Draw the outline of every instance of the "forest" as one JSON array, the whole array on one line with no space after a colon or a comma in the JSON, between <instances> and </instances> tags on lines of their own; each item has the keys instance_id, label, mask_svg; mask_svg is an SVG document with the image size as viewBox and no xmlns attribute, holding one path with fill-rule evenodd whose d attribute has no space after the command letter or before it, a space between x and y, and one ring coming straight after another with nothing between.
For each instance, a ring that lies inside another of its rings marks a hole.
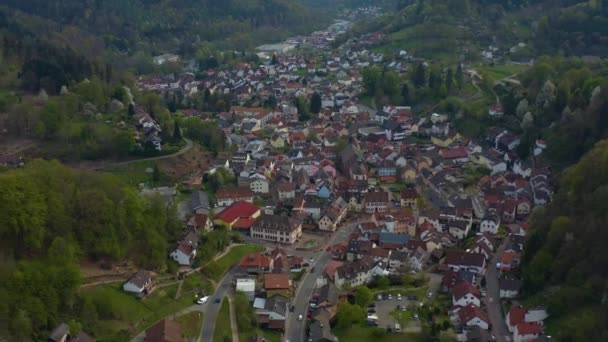
<instances>
[{"instance_id":1,"label":"forest","mask_svg":"<svg viewBox=\"0 0 608 342\"><path fill-rule=\"evenodd\" d=\"M0 266L0 329L8 330L17 341L30 336L36 340L44 340L50 329L60 322L75 318L89 328L96 322L97 310L92 304L83 302L77 292L81 282L79 262L85 260L129 260L137 266L153 270L164 270L167 266L167 254L171 241L175 241L182 233L182 224L177 219L174 208L168 207L158 197L142 198L114 176L69 169L54 161L34 160L23 169L0 174L0 233L0 248L4 262Z\"/></svg>"},{"instance_id":2,"label":"forest","mask_svg":"<svg viewBox=\"0 0 608 342\"><path fill-rule=\"evenodd\" d=\"M530 229L524 249L523 272L526 295L533 303L545 303L551 316L548 325L549 333L554 334L559 341L608 341L608 307L606 301L608 286L608 253L604 245L608 238L608 215L608 140L602 140L575 165L565 171L559 182L559 189L550 205L535 211L530 222Z\"/></svg>"}]
</instances>

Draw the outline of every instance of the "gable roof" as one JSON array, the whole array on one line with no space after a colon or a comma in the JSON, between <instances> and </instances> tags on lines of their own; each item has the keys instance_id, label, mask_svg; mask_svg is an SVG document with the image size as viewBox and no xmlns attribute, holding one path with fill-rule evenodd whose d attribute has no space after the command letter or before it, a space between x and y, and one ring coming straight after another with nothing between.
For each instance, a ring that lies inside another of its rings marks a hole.
<instances>
[{"instance_id":1,"label":"gable roof","mask_svg":"<svg viewBox=\"0 0 608 342\"><path fill-rule=\"evenodd\" d=\"M215 219L223 221L229 223L235 222L238 218L249 218L254 215L260 210L260 208L248 202L244 201L238 201L233 203L217 215L216 215Z\"/></svg>"},{"instance_id":2,"label":"gable roof","mask_svg":"<svg viewBox=\"0 0 608 342\"><path fill-rule=\"evenodd\" d=\"M468 294L472 294L473 295L479 299L480 297L480 293L478 289L468 282L464 280L461 280L461 281L457 283L452 292L453 296L456 300L458 300Z\"/></svg>"},{"instance_id":3,"label":"gable roof","mask_svg":"<svg viewBox=\"0 0 608 342\"><path fill-rule=\"evenodd\" d=\"M181 342L181 328L179 323L171 320L164 319L147 330L146 331L146 341L153 342Z\"/></svg>"},{"instance_id":4,"label":"gable roof","mask_svg":"<svg viewBox=\"0 0 608 342\"><path fill-rule=\"evenodd\" d=\"M147 282L151 279L151 272L143 270L141 270L137 272L127 281L132 284L139 288L143 288Z\"/></svg>"},{"instance_id":5,"label":"gable roof","mask_svg":"<svg viewBox=\"0 0 608 342\"><path fill-rule=\"evenodd\" d=\"M489 323L488 318L486 314L482 309L475 305L470 304L457 311L461 322L465 324L473 319L478 318L484 322Z\"/></svg>"},{"instance_id":6,"label":"gable roof","mask_svg":"<svg viewBox=\"0 0 608 342\"><path fill-rule=\"evenodd\" d=\"M483 267L485 262L485 255L478 253L468 253L460 251L451 251L447 253L446 262L449 265L455 265L472 266Z\"/></svg>"}]
</instances>

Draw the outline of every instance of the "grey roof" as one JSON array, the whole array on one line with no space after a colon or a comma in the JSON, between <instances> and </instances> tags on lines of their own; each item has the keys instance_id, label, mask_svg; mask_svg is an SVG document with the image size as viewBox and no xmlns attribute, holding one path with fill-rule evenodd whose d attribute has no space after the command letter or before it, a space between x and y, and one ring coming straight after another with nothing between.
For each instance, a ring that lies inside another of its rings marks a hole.
<instances>
[{"instance_id":1,"label":"grey roof","mask_svg":"<svg viewBox=\"0 0 608 342\"><path fill-rule=\"evenodd\" d=\"M127 281L129 282L140 288L144 287L145 284L149 281L151 277L151 273L149 271L141 270L140 270Z\"/></svg>"},{"instance_id":2,"label":"grey roof","mask_svg":"<svg viewBox=\"0 0 608 342\"><path fill-rule=\"evenodd\" d=\"M48 340L53 341L58 341L56 342L63 340L69 333L69 327L66 323L62 323L54 329L49 336Z\"/></svg>"},{"instance_id":3,"label":"grey roof","mask_svg":"<svg viewBox=\"0 0 608 342\"><path fill-rule=\"evenodd\" d=\"M318 301L321 303L326 302L330 304L331 305L337 304L338 296L338 291L334 284L332 283L327 283L329 284L325 285L319 289L318 295L319 297Z\"/></svg>"},{"instance_id":4,"label":"grey roof","mask_svg":"<svg viewBox=\"0 0 608 342\"><path fill-rule=\"evenodd\" d=\"M522 284L521 280L514 278L503 278L499 280L499 287L501 290L510 291L519 291L522 285Z\"/></svg>"},{"instance_id":5,"label":"grey roof","mask_svg":"<svg viewBox=\"0 0 608 342\"><path fill-rule=\"evenodd\" d=\"M280 295L276 295L266 300L265 306L265 310L269 311L274 312L281 315L282 316L286 317L288 308L289 300L286 298Z\"/></svg>"},{"instance_id":6,"label":"grey roof","mask_svg":"<svg viewBox=\"0 0 608 342\"><path fill-rule=\"evenodd\" d=\"M309 341L316 342L332 342L339 340L334 336L331 333L329 324L323 324L317 320L313 320L309 327Z\"/></svg>"},{"instance_id":7,"label":"grey roof","mask_svg":"<svg viewBox=\"0 0 608 342\"><path fill-rule=\"evenodd\" d=\"M407 234L401 234L386 232L381 232L380 235L379 240L380 244L387 243L391 244L406 245L409 241L411 238L411 236Z\"/></svg>"},{"instance_id":8,"label":"grey roof","mask_svg":"<svg viewBox=\"0 0 608 342\"><path fill-rule=\"evenodd\" d=\"M199 209L203 209L210 210L211 208L208 194L205 192L201 191L197 191L193 193L192 192L189 205L190 205L190 209L191 211L195 211Z\"/></svg>"}]
</instances>

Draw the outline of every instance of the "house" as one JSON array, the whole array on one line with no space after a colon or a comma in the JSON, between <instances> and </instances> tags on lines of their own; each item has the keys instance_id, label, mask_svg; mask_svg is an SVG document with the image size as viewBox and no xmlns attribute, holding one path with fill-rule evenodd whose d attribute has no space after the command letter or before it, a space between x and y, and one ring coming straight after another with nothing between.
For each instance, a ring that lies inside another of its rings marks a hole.
<instances>
[{"instance_id":1,"label":"house","mask_svg":"<svg viewBox=\"0 0 608 342\"><path fill-rule=\"evenodd\" d=\"M458 239L461 240L467 237L472 225L472 221L464 219L456 219L452 220L449 220L447 224L449 234Z\"/></svg>"},{"instance_id":2,"label":"house","mask_svg":"<svg viewBox=\"0 0 608 342\"><path fill-rule=\"evenodd\" d=\"M268 241L290 244L294 243L299 239L302 234L302 224L297 222L293 219L286 216L268 215L264 215L255 222L251 227L251 235L252 237Z\"/></svg>"},{"instance_id":3,"label":"house","mask_svg":"<svg viewBox=\"0 0 608 342\"><path fill-rule=\"evenodd\" d=\"M478 327L482 329L487 330L489 327L490 322L486 314L480 307L473 304L469 304L458 311L458 317L461 324L468 327Z\"/></svg>"},{"instance_id":4,"label":"house","mask_svg":"<svg viewBox=\"0 0 608 342\"><path fill-rule=\"evenodd\" d=\"M138 297L142 297L152 292L155 286L155 282L153 281L151 272L143 270L140 270L131 277L128 281L123 284L123 291L133 293L137 295Z\"/></svg>"},{"instance_id":5,"label":"house","mask_svg":"<svg viewBox=\"0 0 608 342\"><path fill-rule=\"evenodd\" d=\"M285 147L285 139L283 139L280 135L276 135L276 134L271 138L270 143L274 148L280 149Z\"/></svg>"},{"instance_id":6,"label":"house","mask_svg":"<svg viewBox=\"0 0 608 342\"><path fill-rule=\"evenodd\" d=\"M500 223L500 219L499 215L497 215L495 210L488 210L485 215L482 219L480 223L480 233L489 233L493 235L497 234Z\"/></svg>"},{"instance_id":7,"label":"house","mask_svg":"<svg viewBox=\"0 0 608 342\"><path fill-rule=\"evenodd\" d=\"M94 342L94 339L86 333L82 331L79 332L75 335L70 335L69 326L65 323L60 323L51 333L46 340L49 342Z\"/></svg>"},{"instance_id":8,"label":"house","mask_svg":"<svg viewBox=\"0 0 608 342\"><path fill-rule=\"evenodd\" d=\"M283 273L275 274L271 274L269 273L264 275L263 281L264 285L264 289L266 292L267 299L276 295L280 295L285 297L290 298L292 294L292 283L290 279L288 274Z\"/></svg>"},{"instance_id":9,"label":"house","mask_svg":"<svg viewBox=\"0 0 608 342\"><path fill-rule=\"evenodd\" d=\"M419 197L419 195L415 187L409 187L402 190L401 189L400 196L400 203L402 207L408 207L412 208L416 205L416 201Z\"/></svg>"},{"instance_id":10,"label":"house","mask_svg":"<svg viewBox=\"0 0 608 342\"><path fill-rule=\"evenodd\" d=\"M254 198L254 193L249 188L241 187L221 187L215 195L217 203L217 205L221 207L228 206L235 202L240 201L246 201L252 203Z\"/></svg>"},{"instance_id":11,"label":"house","mask_svg":"<svg viewBox=\"0 0 608 342\"><path fill-rule=\"evenodd\" d=\"M190 266L196 257L198 244L198 238L197 233L191 230L177 243L177 247L170 253L170 257L174 260L180 265L185 266Z\"/></svg>"},{"instance_id":12,"label":"house","mask_svg":"<svg viewBox=\"0 0 608 342\"><path fill-rule=\"evenodd\" d=\"M329 231L335 231L338 225L342 220L347 212L347 208L342 208L332 207L325 211L318 223L320 230Z\"/></svg>"},{"instance_id":13,"label":"house","mask_svg":"<svg viewBox=\"0 0 608 342\"><path fill-rule=\"evenodd\" d=\"M500 103L496 103L490 107L488 112L491 117L500 117L504 115L504 110L501 104Z\"/></svg>"},{"instance_id":14,"label":"house","mask_svg":"<svg viewBox=\"0 0 608 342\"><path fill-rule=\"evenodd\" d=\"M275 296L264 298L256 298L254 302L254 307L256 310L257 319L258 323L261 327L266 329L281 330L285 330L285 325L289 315L289 299L280 295L275 295Z\"/></svg>"},{"instance_id":15,"label":"house","mask_svg":"<svg viewBox=\"0 0 608 342\"><path fill-rule=\"evenodd\" d=\"M191 194L189 204L190 211L193 213L198 213L208 215L212 208L210 203L208 193L201 191L196 191Z\"/></svg>"},{"instance_id":16,"label":"house","mask_svg":"<svg viewBox=\"0 0 608 342\"><path fill-rule=\"evenodd\" d=\"M470 304L472 304L476 306L480 306L481 302L481 296L479 290L466 280L462 280L456 284L452 290L452 302L454 306L459 306L464 307Z\"/></svg>"},{"instance_id":17,"label":"house","mask_svg":"<svg viewBox=\"0 0 608 342\"><path fill-rule=\"evenodd\" d=\"M235 281L235 290L238 291L243 292L250 301L252 301L255 299L256 279L252 278L237 278Z\"/></svg>"},{"instance_id":18,"label":"house","mask_svg":"<svg viewBox=\"0 0 608 342\"><path fill-rule=\"evenodd\" d=\"M272 272L274 265L274 259L267 255L262 252L255 252L247 255L242 258L240 262L240 268L249 274L260 274L266 272Z\"/></svg>"},{"instance_id":19,"label":"house","mask_svg":"<svg viewBox=\"0 0 608 342\"><path fill-rule=\"evenodd\" d=\"M506 250L500 255L499 262L497 266L502 273L510 272L510 271L518 268L520 263L521 253L516 251L510 250Z\"/></svg>"},{"instance_id":20,"label":"house","mask_svg":"<svg viewBox=\"0 0 608 342\"><path fill-rule=\"evenodd\" d=\"M338 338L334 336L331 332L331 327L329 322L322 323L318 320L314 319L309 326L308 331L308 342L337 342Z\"/></svg>"},{"instance_id":21,"label":"house","mask_svg":"<svg viewBox=\"0 0 608 342\"><path fill-rule=\"evenodd\" d=\"M533 322L523 322L516 325L513 332L513 342L525 342L532 341L539 337L542 332L542 327L539 323Z\"/></svg>"},{"instance_id":22,"label":"house","mask_svg":"<svg viewBox=\"0 0 608 342\"><path fill-rule=\"evenodd\" d=\"M484 274L486 265L486 260L483 254L475 253L468 253L460 251L449 251L446 256L446 263L449 269L456 272L462 270L471 272L479 275Z\"/></svg>"},{"instance_id":23,"label":"house","mask_svg":"<svg viewBox=\"0 0 608 342\"><path fill-rule=\"evenodd\" d=\"M518 306L512 306L506 316L506 324L508 328L509 332L513 333L517 325L521 323L525 322L525 316L527 312L526 308L520 305Z\"/></svg>"},{"instance_id":24,"label":"house","mask_svg":"<svg viewBox=\"0 0 608 342\"><path fill-rule=\"evenodd\" d=\"M397 167L394 161L388 159L384 159L378 166L378 175L381 182L395 182L397 178Z\"/></svg>"},{"instance_id":25,"label":"house","mask_svg":"<svg viewBox=\"0 0 608 342\"><path fill-rule=\"evenodd\" d=\"M426 251L423 247L418 247L410 253L409 258L409 265L411 269L415 271L419 271L423 270L430 256L430 253ZM414 242L411 239L410 242Z\"/></svg>"},{"instance_id":26,"label":"house","mask_svg":"<svg viewBox=\"0 0 608 342\"><path fill-rule=\"evenodd\" d=\"M335 270L334 279L335 286L339 289L348 288L352 288L366 284L372 279L372 270L375 265L375 263L371 257L364 257L359 260L351 262L346 262Z\"/></svg>"},{"instance_id":27,"label":"house","mask_svg":"<svg viewBox=\"0 0 608 342\"><path fill-rule=\"evenodd\" d=\"M190 217L190 218L187 223L187 227L190 229L198 230L202 230L206 232L210 231L213 227L213 223L212 222L209 218L207 214L197 213Z\"/></svg>"},{"instance_id":28,"label":"house","mask_svg":"<svg viewBox=\"0 0 608 342\"><path fill-rule=\"evenodd\" d=\"M397 272L398 271L403 267L408 265L408 261L409 257L407 252L395 250L391 252L388 263L389 263L389 267L393 272Z\"/></svg>"},{"instance_id":29,"label":"house","mask_svg":"<svg viewBox=\"0 0 608 342\"><path fill-rule=\"evenodd\" d=\"M278 196L280 201L290 200L295 198L295 187L294 183L288 182L278 183L277 188Z\"/></svg>"},{"instance_id":30,"label":"house","mask_svg":"<svg viewBox=\"0 0 608 342\"><path fill-rule=\"evenodd\" d=\"M238 201L231 204L215 216L214 223L218 225L224 225L230 230L234 229L237 230L248 231L258 217L260 216L261 212L260 208L246 201Z\"/></svg>"},{"instance_id":31,"label":"house","mask_svg":"<svg viewBox=\"0 0 608 342\"><path fill-rule=\"evenodd\" d=\"M384 212L388 211L388 207L390 202L390 193L383 191L376 192L369 192L364 195L364 201L365 211L368 213Z\"/></svg>"},{"instance_id":32,"label":"house","mask_svg":"<svg viewBox=\"0 0 608 342\"><path fill-rule=\"evenodd\" d=\"M407 245L411 238L411 236L406 234L400 234L388 232L381 232L379 238L379 245L381 248L394 250L403 248Z\"/></svg>"},{"instance_id":33,"label":"house","mask_svg":"<svg viewBox=\"0 0 608 342\"><path fill-rule=\"evenodd\" d=\"M262 193L260 194L265 194L269 192L269 183L267 179L263 178L255 178L257 179L253 179L249 184L249 187L253 192L257 194Z\"/></svg>"},{"instance_id":34,"label":"house","mask_svg":"<svg viewBox=\"0 0 608 342\"><path fill-rule=\"evenodd\" d=\"M144 340L147 342L181 342L181 327L179 323L172 320L164 319L159 322L146 330L146 335Z\"/></svg>"},{"instance_id":35,"label":"house","mask_svg":"<svg viewBox=\"0 0 608 342\"><path fill-rule=\"evenodd\" d=\"M500 278L499 281L499 297L502 298L512 299L517 297L522 286L521 280L514 278Z\"/></svg>"}]
</instances>

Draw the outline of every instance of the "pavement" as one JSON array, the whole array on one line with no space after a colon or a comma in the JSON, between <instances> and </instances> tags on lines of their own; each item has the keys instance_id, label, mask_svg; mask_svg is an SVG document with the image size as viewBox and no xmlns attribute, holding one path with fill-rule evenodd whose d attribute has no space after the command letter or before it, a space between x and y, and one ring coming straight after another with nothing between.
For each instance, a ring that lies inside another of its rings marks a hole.
<instances>
[{"instance_id":1,"label":"pavement","mask_svg":"<svg viewBox=\"0 0 608 342\"><path fill-rule=\"evenodd\" d=\"M294 342L306 341L306 319L300 321L296 318L300 315L306 317L310 299L312 296L316 286L316 279L321 276L329 260L331 260L331 254L324 248L322 251L309 253L308 257L312 256L315 260L311 265L311 270L314 266L314 272L308 272L300 283L296 292L293 302L294 307L294 312L289 314L285 333L285 341ZM364 222L366 220L360 220L346 225L338 229L328 243L330 245L341 242L347 239L350 234L360 222Z\"/></svg>"},{"instance_id":2,"label":"pavement","mask_svg":"<svg viewBox=\"0 0 608 342\"><path fill-rule=\"evenodd\" d=\"M508 330L503 313L501 302L499 296L498 272L496 268L496 263L498 262L500 254L503 252L509 240L506 239L499 247L494 254L490 263L487 268L485 276L486 282L486 291L487 295L484 299L486 306L489 318L492 324L492 333L495 337L497 342L507 342L511 340L511 335Z\"/></svg>"}]
</instances>

